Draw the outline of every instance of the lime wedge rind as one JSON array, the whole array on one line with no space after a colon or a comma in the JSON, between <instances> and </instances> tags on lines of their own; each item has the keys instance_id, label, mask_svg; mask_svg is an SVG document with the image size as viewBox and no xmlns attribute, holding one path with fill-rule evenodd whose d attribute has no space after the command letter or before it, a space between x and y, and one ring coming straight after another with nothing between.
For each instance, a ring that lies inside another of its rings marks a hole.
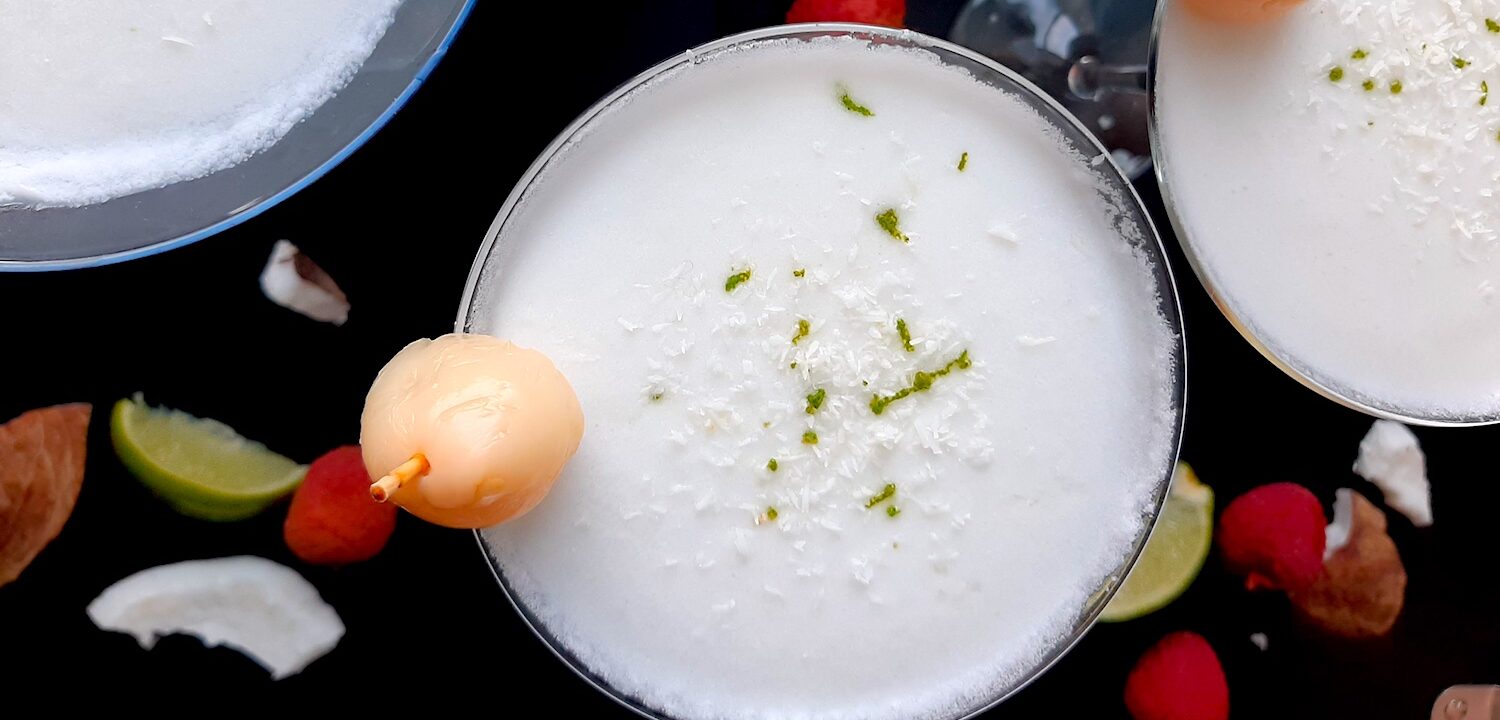
<instances>
[{"instance_id":1,"label":"lime wedge rind","mask_svg":"<svg viewBox=\"0 0 1500 720\"><path fill-rule=\"evenodd\" d=\"M135 477L180 513L205 520L230 521L254 516L297 487L307 468L273 452L261 444L242 437L226 424L163 408L151 408L138 396L117 402L111 416L111 435L117 455Z\"/></svg>"},{"instance_id":2,"label":"lime wedge rind","mask_svg":"<svg viewBox=\"0 0 1500 720\"><path fill-rule=\"evenodd\" d=\"M1099 617L1102 622L1117 622L1138 618L1165 607L1184 593L1202 569L1212 545L1212 525L1214 501L1212 489L1198 481L1191 468L1186 463L1179 463L1161 516L1134 567Z\"/></svg>"}]
</instances>

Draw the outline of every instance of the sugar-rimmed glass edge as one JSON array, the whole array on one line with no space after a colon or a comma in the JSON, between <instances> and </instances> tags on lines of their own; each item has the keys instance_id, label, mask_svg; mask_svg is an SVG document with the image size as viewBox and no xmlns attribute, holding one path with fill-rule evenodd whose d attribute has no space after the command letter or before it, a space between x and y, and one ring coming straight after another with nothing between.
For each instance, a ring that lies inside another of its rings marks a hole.
<instances>
[{"instance_id":1,"label":"sugar-rimmed glass edge","mask_svg":"<svg viewBox=\"0 0 1500 720\"><path fill-rule=\"evenodd\" d=\"M1091 628L1139 556L1160 515L1179 452L1185 416L1186 390L1186 347L1174 276L1155 226L1133 186L1098 139L1058 103L1020 75L978 53L946 41L912 31L846 23L813 23L770 27L736 34L689 49L640 73L588 108L548 145L517 182L488 229L470 271L455 324L457 332L472 332L478 320L472 314L481 304L483 287L496 278L503 259L499 239L502 230L540 174L591 122L634 91L677 68L692 65L739 46L771 40L848 36L955 55L987 70L1026 95L1021 98L1066 134L1070 142L1083 142L1098 158L1092 169L1118 192L1124 222L1131 222L1142 232L1138 247L1152 270L1158 293L1157 310L1172 330L1174 345L1171 402L1174 418L1164 473L1153 488L1149 512L1142 515L1142 527L1123 562L1103 579L1074 621L1071 636L1051 649L1024 677L977 706L952 716L953 720L969 720L997 706L1041 676L1070 651ZM626 709L651 720L672 720L671 716L623 692L587 667L522 603L484 541L481 530L474 531L475 542L506 597L528 627L552 653L584 681Z\"/></svg>"}]
</instances>

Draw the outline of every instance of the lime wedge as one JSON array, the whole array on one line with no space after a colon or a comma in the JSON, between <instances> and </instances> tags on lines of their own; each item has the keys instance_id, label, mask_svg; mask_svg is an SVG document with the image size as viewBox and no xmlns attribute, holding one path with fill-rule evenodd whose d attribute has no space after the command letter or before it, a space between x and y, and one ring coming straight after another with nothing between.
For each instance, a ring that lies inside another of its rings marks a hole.
<instances>
[{"instance_id":1,"label":"lime wedge","mask_svg":"<svg viewBox=\"0 0 1500 720\"><path fill-rule=\"evenodd\" d=\"M1210 550L1212 538L1213 490L1200 483L1190 466L1179 462L1160 517L1139 558L1122 585L1100 616L1100 620L1110 622L1129 620L1148 614L1168 604L1182 594L1197 576Z\"/></svg>"},{"instance_id":2,"label":"lime wedge","mask_svg":"<svg viewBox=\"0 0 1500 720\"><path fill-rule=\"evenodd\" d=\"M122 399L115 405L111 419L111 435L116 452L125 466L145 485L183 514L206 520L225 521L243 519L261 511L297 487L307 468L243 437L225 424L165 408L151 408L138 393L133 399Z\"/></svg>"}]
</instances>

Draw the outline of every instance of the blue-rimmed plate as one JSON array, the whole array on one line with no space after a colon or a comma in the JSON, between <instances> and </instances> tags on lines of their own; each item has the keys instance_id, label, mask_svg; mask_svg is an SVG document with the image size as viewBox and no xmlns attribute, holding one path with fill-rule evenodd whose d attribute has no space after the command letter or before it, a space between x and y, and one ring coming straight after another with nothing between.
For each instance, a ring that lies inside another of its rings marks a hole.
<instances>
[{"instance_id":1,"label":"blue-rimmed plate","mask_svg":"<svg viewBox=\"0 0 1500 720\"><path fill-rule=\"evenodd\" d=\"M239 165L198 178L84 207L37 209L21 207L0 208L0 271L43 271L103 265L151 255L206 238L258 215L321 177L375 134L407 101L443 56L476 0L422 0L402 3L390 28L349 84L274 145Z\"/></svg>"}]
</instances>

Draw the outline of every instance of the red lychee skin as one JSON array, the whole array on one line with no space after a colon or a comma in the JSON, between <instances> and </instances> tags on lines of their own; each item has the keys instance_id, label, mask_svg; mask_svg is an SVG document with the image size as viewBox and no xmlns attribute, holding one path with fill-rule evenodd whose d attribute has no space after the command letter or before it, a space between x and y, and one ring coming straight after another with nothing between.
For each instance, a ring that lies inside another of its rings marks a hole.
<instances>
[{"instance_id":1,"label":"red lychee skin","mask_svg":"<svg viewBox=\"0 0 1500 720\"><path fill-rule=\"evenodd\" d=\"M1213 649L1203 637L1195 633L1182 631L1167 635L1144 653L1127 679L1124 698L1127 709L1134 720L1226 720L1229 716L1229 692L1224 672Z\"/></svg>"},{"instance_id":2,"label":"red lychee skin","mask_svg":"<svg viewBox=\"0 0 1500 720\"><path fill-rule=\"evenodd\" d=\"M1220 518L1216 539L1227 569L1246 576L1246 587L1252 590L1266 588L1300 592L1311 586L1322 572L1327 522L1321 504L1311 492L1296 483L1282 482L1260 486L1237 498L1226 508Z\"/></svg>"},{"instance_id":3,"label":"red lychee skin","mask_svg":"<svg viewBox=\"0 0 1500 720\"><path fill-rule=\"evenodd\" d=\"M786 17L787 23L830 22L843 22L860 23L897 28L905 27L906 0L795 0Z\"/></svg>"},{"instance_id":4,"label":"red lychee skin","mask_svg":"<svg viewBox=\"0 0 1500 720\"><path fill-rule=\"evenodd\" d=\"M314 462L292 500L284 526L284 539L290 550L304 562L317 565L343 565L367 560L381 551L392 533L396 522L397 509L394 504L374 502L370 494L370 479L358 446L344 446L329 452Z\"/></svg>"}]
</instances>

